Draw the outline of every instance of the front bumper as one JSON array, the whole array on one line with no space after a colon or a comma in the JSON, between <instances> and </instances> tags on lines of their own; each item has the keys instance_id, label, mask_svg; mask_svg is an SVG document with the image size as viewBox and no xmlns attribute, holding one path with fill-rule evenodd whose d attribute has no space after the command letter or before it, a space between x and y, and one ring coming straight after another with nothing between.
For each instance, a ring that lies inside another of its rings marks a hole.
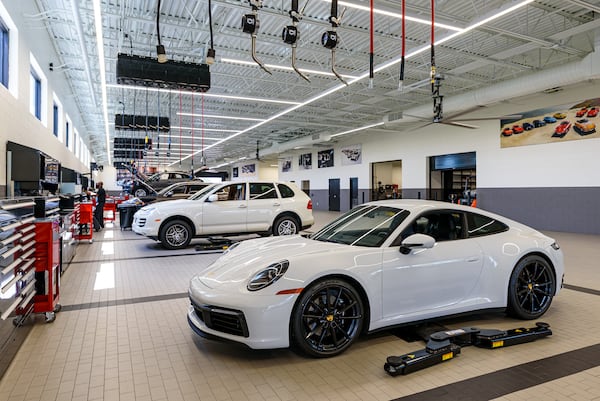
<instances>
[{"instance_id":1,"label":"front bumper","mask_svg":"<svg viewBox=\"0 0 600 401\"><path fill-rule=\"evenodd\" d=\"M140 217L136 215L132 224L132 231L138 234L143 235L149 237L158 237L158 224L152 224L153 222L147 217L149 216L144 216ZM145 222L143 226L139 225L140 218L145 219Z\"/></svg>"},{"instance_id":2,"label":"front bumper","mask_svg":"<svg viewBox=\"0 0 600 401\"><path fill-rule=\"evenodd\" d=\"M189 292L191 303L187 316L189 324L196 333L205 337L215 337L244 344L254 349L264 349L285 348L289 347L289 326L291 314L297 295L264 295L223 292L205 287L200 289L203 285L199 283Z\"/></svg>"}]
</instances>

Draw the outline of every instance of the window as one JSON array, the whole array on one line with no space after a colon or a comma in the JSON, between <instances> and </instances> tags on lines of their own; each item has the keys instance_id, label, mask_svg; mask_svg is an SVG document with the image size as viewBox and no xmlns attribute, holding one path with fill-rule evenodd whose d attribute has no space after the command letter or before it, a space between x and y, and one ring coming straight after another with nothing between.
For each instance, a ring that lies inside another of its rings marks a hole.
<instances>
[{"instance_id":1,"label":"window","mask_svg":"<svg viewBox=\"0 0 600 401\"><path fill-rule=\"evenodd\" d=\"M8 28L5 27L0 19L0 83L8 89L9 69L9 33Z\"/></svg>"},{"instance_id":2,"label":"window","mask_svg":"<svg viewBox=\"0 0 600 401\"><path fill-rule=\"evenodd\" d=\"M406 210L383 206L367 206L363 207L357 207L326 226L310 238L320 241L339 243L350 245L372 247L379 247L396 229L406 218L410 214Z\"/></svg>"},{"instance_id":3,"label":"window","mask_svg":"<svg viewBox=\"0 0 600 401\"><path fill-rule=\"evenodd\" d=\"M474 213L467 213L468 237L475 237L499 233L503 232L508 230L508 226L503 223L496 220L490 217L485 216Z\"/></svg>"},{"instance_id":4,"label":"window","mask_svg":"<svg viewBox=\"0 0 600 401\"><path fill-rule=\"evenodd\" d=\"M220 189L216 194L218 195L219 201L228 201L233 200L237 201L241 200L245 200L245 194L246 186L245 182L240 184L234 184L228 185Z\"/></svg>"},{"instance_id":5,"label":"window","mask_svg":"<svg viewBox=\"0 0 600 401\"><path fill-rule=\"evenodd\" d=\"M78 134L77 130L74 130L73 137L73 152L76 157L78 156L78 142L79 144Z\"/></svg>"},{"instance_id":6,"label":"window","mask_svg":"<svg viewBox=\"0 0 600 401\"><path fill-rule=\"evenodd\" d=\"M419 233L429 235L439 242L465 238L463 227L463 214L459 212L449 211L437 211L423 214L416 218L413 223L406 228L401 235L402 240L413 234Z\"/></svg>"},{"instance_id":7,"label":"window","mask_svg":"<svg viewBox=\"0 0 600 401\"><path fill-rule=\"evenodd\" d=\"M250 183L250 200L257 199L277 199L277 195L274 184L270 183Z\"/></svg>"},{"instance_id":8,"label":"window","mask_svg":"<svg viewBox=\"0 0 600 401\"><path fill-rule=\"evenodd\" d=\"M67 120L65 126L65 145L68 149L69 148L69 144L70 128L70 121Z\"/></svg>"},{"instance_id":9,"label":"window","mask_svg":"<svg viewBox=\"0 0 600 401\"><path fill-rule=\"evenodd\" d=\"M58 137L59 131L59 109L58 105L55 103L53 105L53 133L55 137Z\"/></svg>"},{"instance_id":10,"label":"window","mask_svg":"<svg viewBox=\"0 0 600 401\"><path fill-rule=\"evenodd\" d=\"M288 186L283 184L278 184L278 188L282 198L290 198L295 196L295 194L293 190Z\"/></svg>"},{"instance_id":11,"label":"window","mask_svg":"<svg viewBox=\"0 0 600 401\"><path fill-rule=\"evenodd\" d=\"M30 106L30 110L37 119L41 121L42 117L42 84L41 80L33 69L30 72L30 97L31 101Z\"/></svg>"}]
</instances>

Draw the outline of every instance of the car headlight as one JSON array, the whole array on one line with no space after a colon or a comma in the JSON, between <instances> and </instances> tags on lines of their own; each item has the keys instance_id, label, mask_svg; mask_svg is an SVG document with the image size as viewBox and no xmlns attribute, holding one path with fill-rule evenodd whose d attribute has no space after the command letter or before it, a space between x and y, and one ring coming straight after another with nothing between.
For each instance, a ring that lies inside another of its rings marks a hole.
<instances>
[{"instance_id":1,"label":"car headlight","mask_svg":"<svg viewBox=\"0 0 600 401\"><path fill-rule=\"evenodd\" d=\"M287 270L289 265L289 261L285 260L269 265L268 267L258 272L252 277L247 285L247 289L250 291L257 291L267 287L275 282L284 275Z\"/></svg>"}]
</instances>

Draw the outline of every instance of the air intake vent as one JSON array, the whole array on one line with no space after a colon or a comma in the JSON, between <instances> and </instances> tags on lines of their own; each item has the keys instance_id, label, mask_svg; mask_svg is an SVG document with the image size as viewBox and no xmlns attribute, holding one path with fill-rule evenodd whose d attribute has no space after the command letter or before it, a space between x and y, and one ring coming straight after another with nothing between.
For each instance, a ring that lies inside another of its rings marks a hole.
<instances>
[{"instance_id":1,"label":"air intake vent","mask_svg":"<svg viewBox=\"0 0 600 401\"><path fill-rule=\"evenodd\" d=\"M160 63L155 59L147 57L138 56L123 54L118 55L116 76L118 84L144 86L174 89L182 89L194 91L205 92L210 88L210 75L209 66L205 64L196 64L178 61L169 60L165 63Z\"/></svg>"}]
</instances>

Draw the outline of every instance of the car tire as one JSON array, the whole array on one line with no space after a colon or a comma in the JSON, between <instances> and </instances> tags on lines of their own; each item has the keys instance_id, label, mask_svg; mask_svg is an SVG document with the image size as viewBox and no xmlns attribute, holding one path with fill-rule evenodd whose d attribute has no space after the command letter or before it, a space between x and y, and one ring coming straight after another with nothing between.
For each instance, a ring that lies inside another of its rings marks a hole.
<instances>
[{"instance_id":1,"label":"car tire","mask_svg":"<svg viewBox=\"0 0 600 401\"><path fill-rule=\"evenodd\" d=\"M275 223L273 226L273 235L277 236L284 235L291 235L298 234L300 230L300 225L298 221L294 216L285 215L276 219Z\"/></svg>"},{"instance_id":2,"label":"car tire","mask_svg":"<svg viewBox=\"0 0 600 401\"><path fill-rule=\"evenodd\" d=\"M133 193L134 196L139 198L144 197L148 195L147 190L141 187L136 187L138 188L134 188Z\"/></svg>"},{"instance_id":3,"label":"car tire","mask_svg":"<svg viewBox=\"0 0 600 401\"><path fill-rule=\"evenodd\" d=\"M159 239L162 245L167 249L173 250L186 248L189 244L192 238L192 231L189 224L182 220L171 220L162 227L160 232Z\"/></svg>"},{"instance_id":4,"label":"car tire","mask_svg":"<svg viewBox=\"0 0 600 401\"><path fill-rule=\"evenodd\" d=\"M291 342L295 349L309 356L321 358L339 355L352 345L361 333L365 315L363 302L359 293L353 286L344 280L336 279L326 279L313 284L302 292L292 313L291 320Z\"/></svg>"},{"instance_id":5,"label":"car tire","mask_svg":"<svg viewBox=\"0 0 600 401\"><path fill-rule=\"evenodd\" d=\"M549 308L553 298L556 286L556 279L552 268L546 259L538 255L529 255L520 260L513 270L509 283L508 294L508 306L507 310L508 314L514 317L527 320L536 319L543 315Z\"/></svg>"}]
</instances>

